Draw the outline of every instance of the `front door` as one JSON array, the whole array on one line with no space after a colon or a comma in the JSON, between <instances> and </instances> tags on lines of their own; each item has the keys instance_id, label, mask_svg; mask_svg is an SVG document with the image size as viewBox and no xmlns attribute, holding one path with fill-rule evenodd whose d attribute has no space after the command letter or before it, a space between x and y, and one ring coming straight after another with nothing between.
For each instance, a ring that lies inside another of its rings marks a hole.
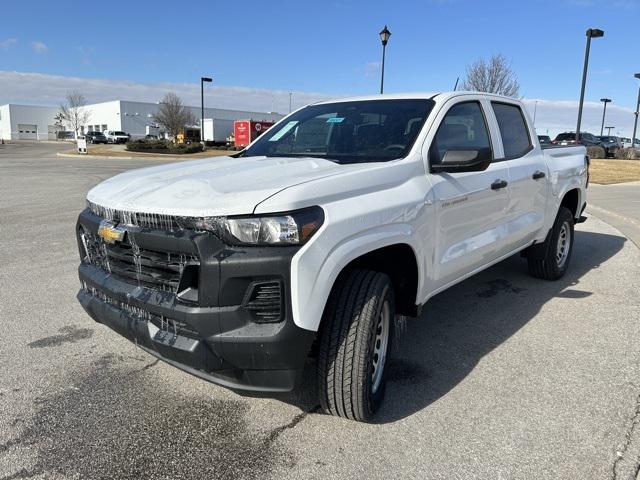
<instances>
[{"instance_id":1,"label":"front door","mask_svg":"<svg viewBox=\"0 0 640 480\"><path fill-rule=\"evenodd\" d=\"M456 281L461 277L471 273L499 257L504 250L506 234L504 220L509 197L508 183L509 173L507 162L492 162L486 170L478 172L446 173L432 173L430 177L436 214L436 245L434 263L435 288L439 288ZM441 120L436 134L429 147L429 166L440 162L448 149L461 150L478 150L488 148L494 151L492 140L483 105L479 100L459 101L451 106Z\"/></svg>"}]
</instances>

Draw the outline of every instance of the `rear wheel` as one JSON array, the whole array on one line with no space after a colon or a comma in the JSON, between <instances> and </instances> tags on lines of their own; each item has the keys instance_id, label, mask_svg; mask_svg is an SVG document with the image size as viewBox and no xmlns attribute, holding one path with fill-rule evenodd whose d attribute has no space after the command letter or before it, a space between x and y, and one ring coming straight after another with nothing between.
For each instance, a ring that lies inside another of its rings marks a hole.
<instances>
[{"instance_id":1,"label":"rear wheel","mask_svg":"<svg viewBox=\"0 0 640 480\"><path fill-rule=\"evenodd\" d=\"M528 257L528 265L530 274L535 277L550 280L556 280L562 277L566 272L571 258L574 234L574 219L570 210L562 206L559 211L546 246L546 252L543 258L538 258Z\"/></svg>"},{"instance_id":2,"label":"rear wheel","mask_svg":"<svg viewBox=\"0 0 640 480\"><path fill-rule=\"evenodd\" d=\"M339 279L329 299L323 318L318 363L318 370L322 410L326 413L358 421L370 421L383 400L385 389L385 368L390 355L393 337L395 311L393 287L389 277L382 273L366 270L351 270Z\"/></svg>"}]
</instances>

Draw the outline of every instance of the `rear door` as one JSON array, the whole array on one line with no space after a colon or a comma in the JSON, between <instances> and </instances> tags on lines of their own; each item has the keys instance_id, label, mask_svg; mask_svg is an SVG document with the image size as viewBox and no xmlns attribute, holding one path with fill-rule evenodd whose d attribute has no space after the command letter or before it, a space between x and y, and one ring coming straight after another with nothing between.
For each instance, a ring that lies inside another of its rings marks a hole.
<instances>
[{"instance_id":1,"label":"rear door","mask_svg":"<svg viewBox=\"0 0 640 480\"><path fill-rule=\"evenodd\" d=\"M486 170L478 172L432 173L428 176L432 186L432 196L436 213L435 237L436 241L433 274L436 289L449 284L497 259L503 250L504 240L504 221L508 200L508 189L509 173L507 163L493 161ZM459 96L447 102L436 118L437 131L430 142L426 144L429 168L434 164L440 162L448 149L474 149L489 148L494 151L495 128L487 121L486 110L488 104L479 96Z\"/></svg>"},{"instance_id":2,"label":"rear door","mask_svg":"<svg viewBox=\"0 0 640 480\"><path fill-rule=\"evenodd\" d=\"M534 144L532 139L535 132L530 129L524 112L519 104L502 101L491 101L491 112L494 116L498 126L500 147L498 160L508 165L510 178L509 186L510 194L506 217L507 240L508 248L512 250L533 241L543 226L548 190L549 174L544 156L540 147Z\"/></svg>"}]
</instances>

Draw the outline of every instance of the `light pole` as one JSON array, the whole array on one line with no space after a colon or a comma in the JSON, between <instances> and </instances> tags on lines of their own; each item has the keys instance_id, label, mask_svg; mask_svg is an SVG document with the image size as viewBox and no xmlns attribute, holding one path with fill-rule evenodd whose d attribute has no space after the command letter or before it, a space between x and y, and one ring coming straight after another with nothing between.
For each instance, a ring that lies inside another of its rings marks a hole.
<instances>
[{"instance_id":1,"label":"light pole","mask_svg":"<svg viewBox=\"0 0 640 480\"><path fill-rule=\"evenodd\" d=\"M587 39L584 62L582 80L581 91L579 105L577 125L575 138L577 143L579 139L584 99L589 56L591 40L593 38L599 38L604 36L604 31L599 29L593 29L589 28L586 32Z\"/></svg>"},{"instance_id":2,"label":"light pole","mask_svg":"<svg viewBox=\"0 0 640 480\"><path fill-rule=\"evenodd\" d=\"M384 28L379 34L382 45L382 58L381 75L381 79L380 94L383 94L384 84L384 78L385 58L386 46L391 35L391 33L388 29L386 24Z\"/></svg>"},{"instance_id":3,"label":"light pole","mask_svg":"<svg viewBox=\"0 0 640 480\"><path fill-rule=\"evenodd\" d=\"M537 112L537 108L538 100L535 101L534 110L533 123L535 129L535 124Z\"/></svg>"},{"instance_id":4,"label":"light pole","mask_svg":"<svg viewBox=\"0 0 640 480\"><path fill-rule=\"evenodd\" d=\"M605 127L608 131L607 135L610 136L611 134L611 130L617 127L611 126L607 126L609 127Z\"/></svg>"},{"instance_id":5,"label":"light pole","mask_svg":"<svg viewBox=\"0 0 640 480\"><path fill-rule=\"evenodd\" d=\"M206 77L201 77L201 112L200 137L202 145L204 145L204 86L203 86L205 82L209 83L212 82L212 78Z\"/></svg>"},{"instance_id":6,"label":"light pole","mask_svg":"<svg viewBox=\"0 0 640 480\"><path fill-rule=\"evenodd\" d=\"M611 102L612 100L607 98L603 98L599 100L604 103L603 113L602 120L600 136L602 136L605 122L605 118L606 114L607 103Z\"/></svg>"},{"instance_id":7,"label":"light pole","mask_svg":"<svg viewBox=\"0 0 640 480\"><path fill-rule=\"evenodd\" d=\"M292 92L289 92L289 113L291 113L292 109Z\"/></svg>"},{"instance_id":8,"label":"light pole","mask_svg":"<svg viewBox=\"0 0 640 480\"><path fill-rule=\"evenodd\" d=\"M631 140L631 147L634 148L635 146L635 139L638 121L638 117L640 114L640 86L638 92L638 97L637 101L636 110L634 114L635 116L634 124L633 133ZM640 79L640 73L636 73L634 76L635 78Z\"/></svg>"}]
</instances>

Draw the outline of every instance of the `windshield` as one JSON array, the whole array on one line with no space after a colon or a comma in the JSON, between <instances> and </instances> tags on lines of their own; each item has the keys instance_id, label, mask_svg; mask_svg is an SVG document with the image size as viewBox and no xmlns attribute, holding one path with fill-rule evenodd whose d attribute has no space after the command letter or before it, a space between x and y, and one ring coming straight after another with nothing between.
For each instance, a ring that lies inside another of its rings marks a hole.
<instances>
[{"instance_id":1,"label":"windshield","mask_svg":"<svg viewBox=\"0 0 640 480\"><path fill-rule=\"evenodd\" d=\"M341 102L308 106L293 114L280 124L268 130L250 147L244 152L242 156L313 157L323 158L340 163L375 162L392 160L404 157L408 154L434 104L433 100L421 99L409 99L405 100L381 100Z\"/></svg>"},{"instance_id":2,"label":"windshield","mask_svg":"<svg viewBox=\"0 0 640 480\"><path fill-rule=\"evenodd\" d=\"M126 134L125 132L121 131L118 131L114 132L114 135L123 136L127 135Z\"/></svg>"}]
</instances>

